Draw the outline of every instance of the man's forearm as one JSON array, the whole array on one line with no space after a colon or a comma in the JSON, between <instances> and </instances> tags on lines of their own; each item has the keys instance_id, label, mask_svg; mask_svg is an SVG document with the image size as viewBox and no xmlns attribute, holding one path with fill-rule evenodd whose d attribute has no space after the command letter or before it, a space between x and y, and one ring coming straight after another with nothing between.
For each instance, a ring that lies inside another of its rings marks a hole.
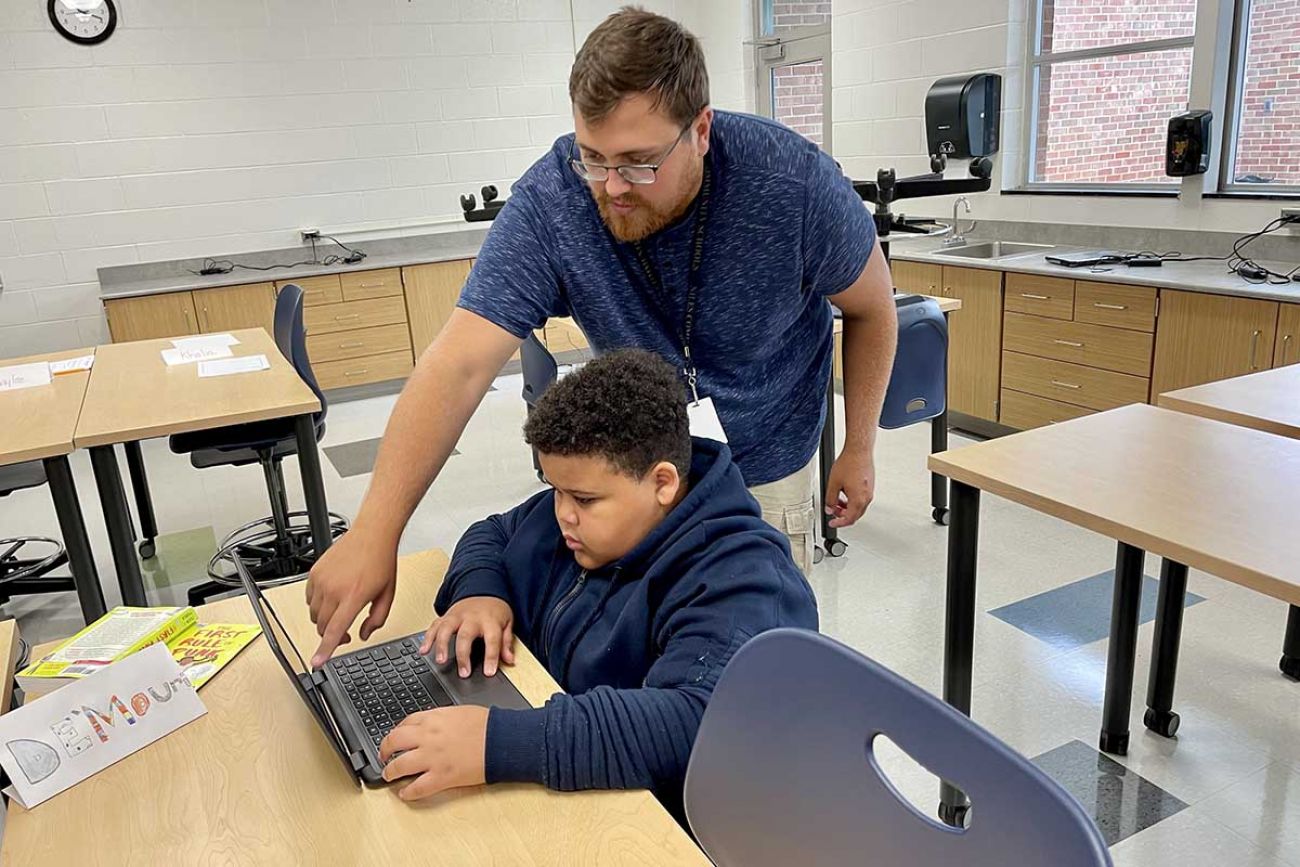
<instances>
[{"instance_id":1,"label":"man's forearm","mask_svg":"<svg viewBox=\"0 0 1300 867\"><path fill-rule=\"evenodd\" d=\"M424 352L392 411L382 440L369 487L354 524L397 539L435 477L440 472L498 370L513 349L510 335L473 315L457 309L450 324ZM486 327L499 333L486 338L501 345L485 350L481 329ZM479 344L467 351L466 342Z\"/></svg>"},{"instance_id":2,"label":"man's forearm","mask_svg":"<svg viewBox=\"0 0 1300 867\"><path fill-rule=\"evenodd\" d=\"M897 341L897 315L892 296L882 296L868 314L853 316L845 314L843 321L843 366L845 409L845 448L871 451L874 447L883 402L890 378Z\"/></svg>"}]
</instances>

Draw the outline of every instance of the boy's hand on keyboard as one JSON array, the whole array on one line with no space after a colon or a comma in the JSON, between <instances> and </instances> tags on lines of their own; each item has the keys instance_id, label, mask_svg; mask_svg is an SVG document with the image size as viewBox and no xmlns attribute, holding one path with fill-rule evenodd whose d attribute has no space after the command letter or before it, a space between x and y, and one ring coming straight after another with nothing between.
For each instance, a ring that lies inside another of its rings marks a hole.
<instances>
[{"instance_id":1,"label":"boy's hand on keyboard","mask_svg":"<svg viewBox=\"0 0 1300 867\"><path fill-rule=\"evenodd\" d=\"M483 671L488 677L496 674L499 659L510 665L514 665L513 638L513 614L508 604L500 598L488 596L475 596L461 599L449 608L445 616L435 620L429 628L420 647L420 654L428 654L432 648L436 650L435 660L439 665L447 662L449 643L455 634L455 656L460 677L468 677L471 672L471 654L473 642L476 638L483 638L485 649Z\"/></svg>"},{"instance_id":2,"label":"boy's hand on keyboard","mask_svg":"<svg viewBox=\"0 0 1300 867\"><path fill-rule=\"evenodd\" d=\"M406 801L422 799L451 788L485 784L485 752L488 709L481 706L463 705L418 712L408 716L384 738L380 746L380 758L385 764L383 776L387 782L413 775L414 780L399 791L399 796Z\"/></svg>"}]
</instances>

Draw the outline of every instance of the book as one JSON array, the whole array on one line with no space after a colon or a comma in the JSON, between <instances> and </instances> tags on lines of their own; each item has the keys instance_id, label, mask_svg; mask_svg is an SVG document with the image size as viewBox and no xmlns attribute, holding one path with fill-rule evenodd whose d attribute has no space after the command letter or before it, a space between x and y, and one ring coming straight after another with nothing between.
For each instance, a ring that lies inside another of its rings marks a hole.
<instances>
[{"instance_id":1,"label":"book","mask_svg":"<svg viewBox=\"0 0 1300 867\"><path fill-rule=\"evenodd\" d=\"M240 624L199 624L196 611L191 607L148 608L118 606L61 644L43 658L17 674L16 680L27 696L38 697L93 674L153 644L165 643L196 689L204 684L260 633L260 627Z\"/></svg>"}]
</instances>

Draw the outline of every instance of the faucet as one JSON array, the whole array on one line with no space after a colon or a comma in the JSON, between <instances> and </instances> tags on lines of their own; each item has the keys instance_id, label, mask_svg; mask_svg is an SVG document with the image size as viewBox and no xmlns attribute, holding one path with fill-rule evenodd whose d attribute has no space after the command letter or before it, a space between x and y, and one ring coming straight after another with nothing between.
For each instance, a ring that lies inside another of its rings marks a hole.
<instances>
[{"instance_id":1,"label":"faucet","mask_svg":"<svg viewBox=\"0 0 1300 867\"><path fill-rule=\"evenodd\" d=\"M966 240L959 227L959 218L958 214L959 206L964 206L966 214L971 214L971 206L966 196L961 196L954 200L951 236L944 241L944 247L956 246L965 244ZM967 231L973 231L976 224L973 220Z\"/></svg>"}]
</instances>

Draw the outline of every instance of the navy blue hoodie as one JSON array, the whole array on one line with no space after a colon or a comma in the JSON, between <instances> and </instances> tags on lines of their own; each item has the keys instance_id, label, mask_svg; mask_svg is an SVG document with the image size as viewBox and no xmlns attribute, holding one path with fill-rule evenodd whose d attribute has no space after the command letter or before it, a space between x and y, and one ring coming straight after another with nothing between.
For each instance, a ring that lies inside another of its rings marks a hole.
<instances>
[{"instance_id":1,"label":"navy blue hoodie","mask_svg":"<svg viewBox=\"0 0 1300 867\"><path fill-rule=\"evenodd\" d=\"M565 545L554 511L554 492L541 492L505 514L493 516L472 526L460 540L434 607L440 615L461 598L487 595L505 599L514 613L514 631L566 691L535 710L491 710L487 726L486 782L529 781L560 790L599 788L650 788L679 816L682 783L700 718L722 668L746 639L779 625L816 629L818 624L814 594L791 558L786 538L764 521L725 445L695 438L688 494L632 551L618 561L587 573Z\"/></svg>"}]
</instances>

